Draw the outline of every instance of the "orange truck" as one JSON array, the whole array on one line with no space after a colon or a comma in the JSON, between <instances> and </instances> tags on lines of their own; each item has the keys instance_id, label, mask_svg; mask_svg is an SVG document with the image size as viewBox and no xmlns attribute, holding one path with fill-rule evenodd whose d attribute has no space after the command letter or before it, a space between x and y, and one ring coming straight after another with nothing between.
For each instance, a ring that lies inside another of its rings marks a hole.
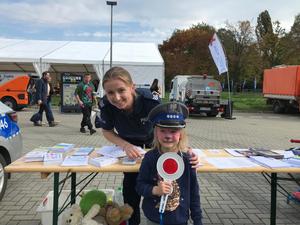
<instances>
[{"instance_id":1,"label":"orange truck","mask_svg":"<svg viewBox=\"0 0 300 225\"><path fill-rule=\"evenodd\" d=\"M282 66L264 70L263 89L263 95L267 100L267 104L272 104L273 110L276 113L282 113L294 110L300 111L300 65L296 66Z\"/></svg>"},{"instance_id":2,"label":"orange truck","mask_svg":"<svg viewBox=\"0 0 300 225\"><path fill-rule=\"evenodd\" d=\"M0 100L14 110L19 110L29 105L29 95L27 91L30 79L30 76L26 74L3 73L2 73L0 75Z\"/></svg>"}]
</instances>

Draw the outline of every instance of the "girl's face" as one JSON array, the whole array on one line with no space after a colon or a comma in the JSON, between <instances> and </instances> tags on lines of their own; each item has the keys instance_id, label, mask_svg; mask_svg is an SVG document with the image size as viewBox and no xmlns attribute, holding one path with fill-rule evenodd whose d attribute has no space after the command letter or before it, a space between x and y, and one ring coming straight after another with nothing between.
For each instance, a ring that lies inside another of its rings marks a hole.
<instances>
[{"instance_id":1,"label":"girl's face","mask_svg":"<svg viewBox=\"0 0 300 225\"><path fill-rule=\"evenodd\" d=\"M135 92L135 88L133 84L131 85L126 84L125 82L119 79L113 79L106 81L104 84L104 89L106 93L106 95L110 103L119 109L123 110L130 111L133 107Z\"/></svg>"},{"instance_id":2,"label":"girl's face","mask_svg":"<svg viewBox=\"0 0 300 225\"><path fill-rule=\"evenodd\" d=\"M177 146L180 140L181 134L181 129L179 128L170 128L156 127L156 131L157 139L161 146L163 152L168 152L173 151L177 152L178 151Z\"/></svg>"}]
</instances>

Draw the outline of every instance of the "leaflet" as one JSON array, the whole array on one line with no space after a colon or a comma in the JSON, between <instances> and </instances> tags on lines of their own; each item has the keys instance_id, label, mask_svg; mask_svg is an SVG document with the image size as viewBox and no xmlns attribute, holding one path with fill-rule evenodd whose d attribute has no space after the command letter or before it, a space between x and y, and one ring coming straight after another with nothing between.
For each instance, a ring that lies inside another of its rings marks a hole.
<instances>
[{"instance_id":1,"label":"leaflet","mask_svg":"<svg viewBox=\"0 0 300 225\"><path fill-rule=\"evenodd\" d=\"M89 164L90 164L97 167L101 167L117 163L118 162L118 158L114 158L105 156L101 156L101 157L94 158L90 158L89 160Z\"/></svg>"},{"instance_id":2,"label":"leaflet","mask_svg":"<svg viewBox=\"0 0 300 225\"><path fill-rule=\"evenodd\" d=\"M101 155L116 158L125 157L126 155L125 151L120 147L118 146L104 146L99 149L96 149L96 152ZM140 154L144 154L147 152L141 148L137 146L136 147L140 153Z\"/></svg>"},{"instance_id":3,"label":"leaflet","mask_svg":"<svg viewBox=\"0 0 300 225\"><path fill-rule=\"evenodd\" d=\"M86 156L75 156L71 155L66 157L61 165L62 166L84 166L88 165L88 158L90 157Z\"/></svg>"},{"instance_id":4,"label":"leaflet","mask_svg":"<svg viewBox=\"0 0 300 225\"><path fill-rule=\"evenodd\" d=\"M79 156L86 156L90 154L94 149L94 147L79 147L81 148L76 148L74 154L72 155L76 156L74 155Z\"/></svg>"}]
</instances>

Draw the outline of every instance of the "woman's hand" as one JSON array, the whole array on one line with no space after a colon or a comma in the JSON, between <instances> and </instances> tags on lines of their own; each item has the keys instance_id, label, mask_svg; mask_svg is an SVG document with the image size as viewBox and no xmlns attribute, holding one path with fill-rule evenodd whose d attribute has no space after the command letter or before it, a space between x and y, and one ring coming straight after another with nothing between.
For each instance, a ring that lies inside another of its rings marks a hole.
<instances>
[{"instance_id":1,"label":"woman's hand","mask_svg":"<svg viewBox=\"0 0 300 225\"><path fill-rule=\"evenodd\" d=\"M192 168L197 168L201 165L198 163L200 163L198 155L193 152L192 149L193 148L189 148L187 153L189 154L190 158L189 157L190 163L191 165L192 163Z\"/></svg>"},{"instance_id":2,"label":"woman's hand","mask_svg":"<svg viewBox=\"0 0 300 225\"><path fill-rule=\"evenodd\" d=\"M134 159L141 157L141 155L139 151L136 146L131 144L127 142L122 146L122 147L126 154L129 158Z\"/></svg>"},{"instance_id":3,"label":"woman's hand","mask_svg":"<svg viewBox=\"0 0 300 225\"><path fill-rule=\"evenodd\" d=\"M163 181L159 181L158 184L158 186L154 186L152 192L153 195L160 196L167 194L171 194L172 192L172 188L173 190L171 182Z\"/></svg>"}]
</instances>

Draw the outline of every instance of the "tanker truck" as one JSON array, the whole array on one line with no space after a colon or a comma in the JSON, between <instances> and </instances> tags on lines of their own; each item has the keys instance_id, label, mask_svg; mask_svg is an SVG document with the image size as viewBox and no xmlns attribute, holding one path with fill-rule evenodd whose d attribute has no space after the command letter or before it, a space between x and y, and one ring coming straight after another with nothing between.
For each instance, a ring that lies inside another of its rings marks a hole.
<instances>
[{"instance_id":1,"label":"tanker truck","mask_svg":"<svg viewBox=\"0 0 300 225\"><path fill-rule=\"evenodd\" d=\"M216 80L211 76L203 75L178 75L174 77L171 83L171 91L169 97L169 101L178 101L184 103L188 108L190 114L196 114L205 113L209 117L216 117L221 111L223 117L228 105L228 100L221 100L221 96L222 88L220 82Z\"/></svg>"}]
</instances>

